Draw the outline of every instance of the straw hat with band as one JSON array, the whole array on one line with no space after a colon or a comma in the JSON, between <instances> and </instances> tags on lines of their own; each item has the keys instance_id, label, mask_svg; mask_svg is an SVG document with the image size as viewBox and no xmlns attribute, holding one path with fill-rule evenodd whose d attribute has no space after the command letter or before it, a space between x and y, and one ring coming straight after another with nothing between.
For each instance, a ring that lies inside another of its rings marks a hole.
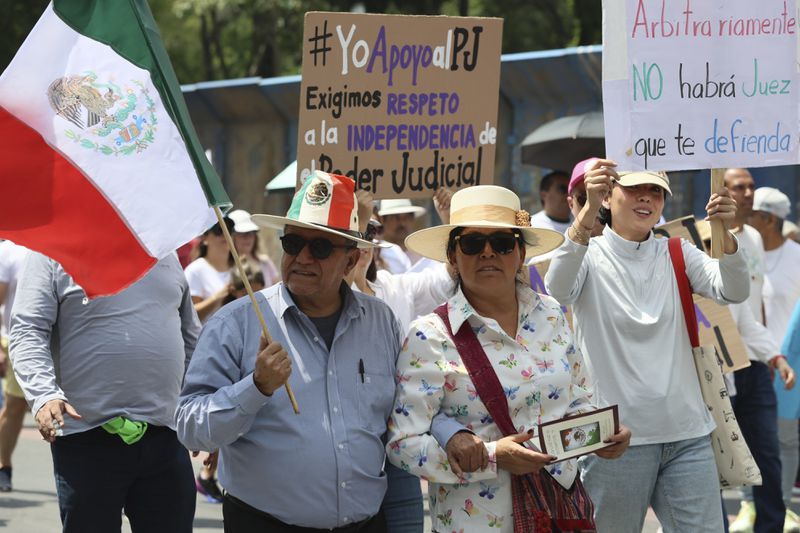
<instances>
[{"instance_id":1,"label":"straw hat with band","mask_svg":"<svg viewBox=\"0 0 800 533\"><path fill-rule=\"evenodd\" d=\"M286 225L316 230L341 236L356 243L358 248L367 248L377 246L372 242L365 240L358 230L358 206L355 194L355 182L348 177L317 171L305 180L300 190L296 192L286 216L255 214L250 217L257 226L270 229L283 230Z\"/></svg>"},{"instance_id":2,"label":"straw hat with band","mask_svg":"<svg viewBox=\"0 0 800 533\"><path fill-rule=\"evenodd\" d=\"M528 257L546 253L560 246L564 239L563 235L554 231L530 227L530 216L527 212L520 210L520 199L514 192L502 187L490 185L478 185L459 190L452 197L450 211L450 224L442 225L424 229L413 233L406 238L405 245L414 252L428 258L447 263L447 247L450 231L459 227L472 228L518 229L526 243L526 253Z\"/></svg>"}]
</instances>

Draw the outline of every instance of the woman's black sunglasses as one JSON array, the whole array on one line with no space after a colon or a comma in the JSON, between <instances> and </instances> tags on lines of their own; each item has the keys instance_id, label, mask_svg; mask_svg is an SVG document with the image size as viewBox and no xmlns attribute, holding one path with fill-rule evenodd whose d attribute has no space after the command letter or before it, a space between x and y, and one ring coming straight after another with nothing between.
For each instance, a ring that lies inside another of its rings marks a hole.
<instances>
[{"instance_id":1,"label":"woman's black sunglasses","mask_svg":"<svg viewBox=\"0 0 800 533\"><path fill-rule=\"evenodd\" d=\"M513 251L517 242L521 238L519 234L504 232L496 232L491 234L475 233L462 234L455 237L456 242L458 243L461 250L465 255L476 255L482 252L485 248L487 240L492 248L497 254L507 255Z\"/></svg>"},{"instance_id":2,"label":"woman's black sunglasses","mask_svg":"<svg viewBox=\"0 0 800 533\"><path fill-rule=\"evenodd\" d=\"M280 238L283 251L288 254L294 256L298 255L307 244L312 257L316 259L323 260L329 257L335 248L343 248L347 250L355 249L357 245L337 245L332 243L329 239L323 238L306 239L296 234L286 234Z\"/></svg>"}]
</instances>

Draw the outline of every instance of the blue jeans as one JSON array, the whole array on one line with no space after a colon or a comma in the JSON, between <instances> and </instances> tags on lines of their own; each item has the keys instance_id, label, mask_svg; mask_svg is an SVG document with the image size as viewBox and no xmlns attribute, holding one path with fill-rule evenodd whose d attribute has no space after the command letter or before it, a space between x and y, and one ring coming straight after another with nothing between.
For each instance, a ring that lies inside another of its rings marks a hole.
<instances>
[{"instance_id":1,"label":"blue jeans","mask_svg":"<svg viewBox=\"0 0 800 533\"><path fill-rule=\"evenodd\" d=\"M641 533L648 506L653 508L663 528L664 533L720 533L723 529L722 512L720 504L718 475L709 436L661 444L631 446L621 458L607 461L592 454L581 459L581 478L595 506L595 516L598 533Z\"/></svg>"},{"instance_id":2,"label":"blue jeans","mask_svg":"<svg viewBox=\"0 0 800 533\"><path fill-rule=\"evenodd\" d=\"M382 505L382 509L386 519L387 533L421 533L423 529L423 502L419 478L406 472L386 461L384 468L387 475L388 485L387 491Z\"/></svg>"},{"instance_id":3,"label":"blue jeans","mask_svg":"<svg viewBox=\"0 0 800 533\"><path fill-rule=\"evenodd\" d=\"M140 441L131 445L125 444L120 437L108 433L100 427L88 431L57 438L51 447L63 532L68 533L103 532L120 532L122 510L127 514L133 533L191 533L196 501L194 477L188 451L178 442L175 432L167 428L150 426Z\"/></svg>"},{"instance_id":4,"label":"blue jeans","mask_svg":"<svg viewBox=\"0 0 800 533\"><path fill-rule=\"evenodd\" d=\"M777 401L768 367L764 363L751 361L751 366L735 372L734 375L737 394L731 399L735 415L743 436L761 472L763 484L741 492L745 500L752 500L755 506L756 514L754 533L782 531L786 509L782 495L781 480L782 473L778 434Z\"/></svg>"}]
</instances>

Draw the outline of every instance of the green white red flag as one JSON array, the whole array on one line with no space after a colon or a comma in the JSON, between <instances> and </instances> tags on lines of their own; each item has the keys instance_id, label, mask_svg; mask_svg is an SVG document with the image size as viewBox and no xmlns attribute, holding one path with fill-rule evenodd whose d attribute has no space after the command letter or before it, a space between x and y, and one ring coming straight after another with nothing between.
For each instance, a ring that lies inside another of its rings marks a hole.
<instances>
[{"instance_id":1,"label":"green white red flag","mask_svg":"<svg viewBox=\"0 0 800 533\"><path fill-rule=\"evenodd\" d=\"M0 78L0 197L4 198L0 215L0 236L49 256L58 261L90 297L114 294L138 280L159 260L212 225L217 220L211 207L231 205L197 138L175 76L146 0L53 0Z\"/></svg>"}]
</instances>

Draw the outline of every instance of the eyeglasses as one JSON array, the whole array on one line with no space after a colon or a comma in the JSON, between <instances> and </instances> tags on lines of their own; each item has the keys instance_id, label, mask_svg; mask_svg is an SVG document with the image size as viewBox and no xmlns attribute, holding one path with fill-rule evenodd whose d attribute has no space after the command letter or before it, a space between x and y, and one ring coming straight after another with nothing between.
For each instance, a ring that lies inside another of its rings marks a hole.
<instances>
[{"instance_id":1,"label":"eyeglasses","mask_svg":"<svg viewBox=\"0 0 800 533\"><path fill-rule=\"evenodd\" d=\"M335 245L329 239L323 238L306 239L296 234L286 234L280 238L283 251L288 254L294 256L298 255L307 244L312 257L316 259L323 260L329 257L335 248L342 248L348 250L356 249L356 245Z\"/></svg>"},{"instance_id":2,"label":"eyeglasses","mask_svg":"<svg viewBox=\"0 0 800 533\"><path fill-rule=\"evenodd\" d=\"M488 241L493 251L499 254L504 255L510 254L514 250L516 243L520 238L518 234L506 232L496 232L491 234L477 233L462 234L455 237L455 241L458 242L461 251L466 255L476 255L482 252L485 248L486 242Z\"/></svg>"}]
</instances>

